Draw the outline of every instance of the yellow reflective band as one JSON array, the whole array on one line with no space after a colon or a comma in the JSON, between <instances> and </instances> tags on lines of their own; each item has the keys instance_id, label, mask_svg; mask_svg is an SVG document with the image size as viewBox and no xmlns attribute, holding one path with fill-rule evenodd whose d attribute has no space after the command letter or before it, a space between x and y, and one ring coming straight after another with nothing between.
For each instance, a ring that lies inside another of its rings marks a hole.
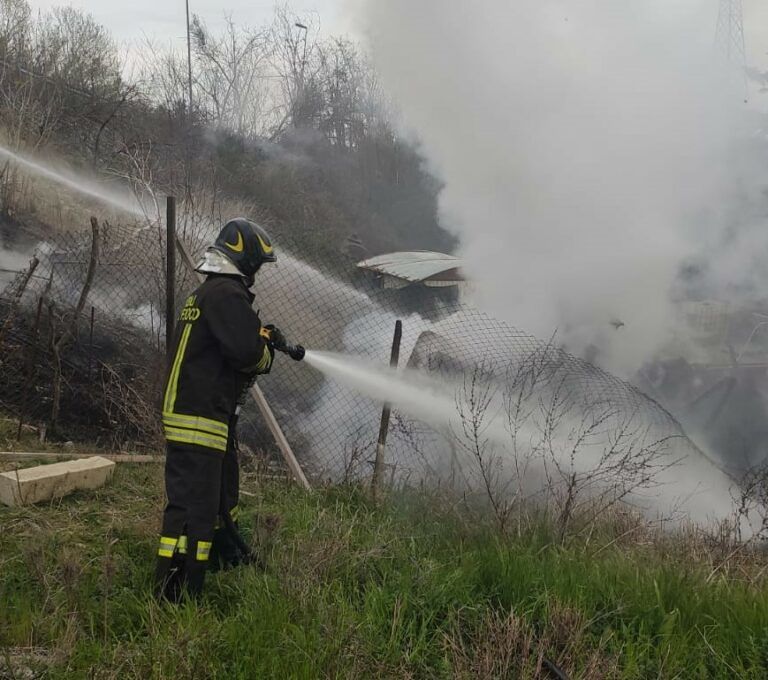
<instances>
[{"instance_id":1,"label":"yellow reflective band","mask_svg":"<svg viewBox=\"0 0 768 680\"><path fill-rule=\"evenodd\" d=\"M256 366L256 371L263 371L267 369L271 364L272 356L267 346L265 346L263 354L261 359Z\"/></svg>"},{"instance_id":2,"label":"yellow reflective band","mask_svg":"<svg viewBox=\"0 0 768 680\"><path fill-rule=\"evenodd\" d=\"M179 539L177 548L179 553L185 555L187 554L187 535L182 535Z\"/></svg>"},{"instance_id":3,"label":"yellow reflective band","mask_svg":"<svg viewBox=\"0 0 768 680\"><path fill-rule=\"evenodd\" d=\"M163 423L170 427L178 427L205 432L219 436L228 437L229 432L229 428L227 424L222 422L200 417L168 412L163 412Z\"/></svg>"},{"instance_id":4,"label":"yellow reflective band","mask_svg":"<svg viewBox=\"0 0 768 680\"><path fill-rule=\"evenodd\" d=\"M158 553L159 557L165 557L169 558L173 557L173 554L178 542L178 539L170 537L161 536L160 541Z\"/></svg>"},{"instance_id":5,"label":"yellow reflective band","mask_svg":"<svg viewBox=\"0 0 768 680\"><path fill-rule=\"evenodd\" d=\"M227 447L227 439L224 437L220 437L210 434L197 431L176 428L165 426L164 431L166 440L177 442L197 445L225 452Z\"/></svg>"},{"instance_id":6,"label":"yellow reflective band","mask_svg":"<svg viewBox=\"0 0 768 680\"><path fill-rule=\"evenodd\" d=\"M239 516L240 512L240 510L239 505L235 505L229 512L230 517L234 521L236 521Z\"/></svg>"},{"instance_id":7,"label":"yellow reflective band","mask_svg":"<svg viewBox=\"0 0 768 680\"><path fill-rule=\"evenodd\" d=\"M212 543L210 542L198 541L197 545L197 549L196 556L197 561L208 561Z\"/></svg>"},{"instance_id":8,"label":"yellow reflective band","mask_svg":"<svg viewBox=\"0 0 768 680\"><path fill-rule=\"evenodd\" d=\"M183 330L182 334L169 378L164 401L164 412L169 413L173 413L177 392L180 369L182 364L192 327L192 324L187 324Z\"/></svg>"}]
</instances>

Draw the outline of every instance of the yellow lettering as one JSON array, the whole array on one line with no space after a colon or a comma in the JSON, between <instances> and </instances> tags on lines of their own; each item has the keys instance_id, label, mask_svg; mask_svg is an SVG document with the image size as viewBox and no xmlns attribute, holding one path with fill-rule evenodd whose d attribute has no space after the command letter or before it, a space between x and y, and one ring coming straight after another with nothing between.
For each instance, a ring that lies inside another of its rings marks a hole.
<instances>
[{"instance_id":1,"label":"yellow lettering","mask_svg":"<svg viewBox=\"0 0 768 680\"><path fill-rule=\"evenodd\" d=\"M180 314L180 320L192 322L196 321L200 318L201 312L199 308L195 307L185 307Z\"/></svg>"}]
</instances>

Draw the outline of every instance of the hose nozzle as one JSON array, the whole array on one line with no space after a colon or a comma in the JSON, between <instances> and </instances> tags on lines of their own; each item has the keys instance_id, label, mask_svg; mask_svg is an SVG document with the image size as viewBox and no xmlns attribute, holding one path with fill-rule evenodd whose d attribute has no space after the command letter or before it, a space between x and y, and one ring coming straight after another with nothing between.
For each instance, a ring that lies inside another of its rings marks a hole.
<instances>
[{"instance_id":1,"label":"hose nozzle","mask_svg":"<svg viewBox=\"0 0 768 680\"><path fill-rule=\"evenodd\" d=\"M261 329L260 336L275 350L286 354L296 361L303 361L306 352L304 347L300 345L292 345L287 342L284 335L278 331L274 326L266 326Z\"/></svg>"},{"instance_id":2,"label":"hose nozzle","mask_svg":"<svg viewBox=\"0 0 768 680\"><path fill-rule=\"evenodd\" d=\"M298 361L303 361L306 352L304 347L300 345L286 345L286 347L280 350L289 355L293 360Z\"/></svg>"}]
</instances>

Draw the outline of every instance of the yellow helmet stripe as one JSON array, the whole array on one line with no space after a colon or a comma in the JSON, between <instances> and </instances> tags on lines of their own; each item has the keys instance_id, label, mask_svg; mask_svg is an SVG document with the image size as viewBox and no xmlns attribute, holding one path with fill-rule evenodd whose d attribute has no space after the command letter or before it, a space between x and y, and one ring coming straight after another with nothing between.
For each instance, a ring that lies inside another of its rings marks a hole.
<instances>
[{"instance_id":1,"label":"yellow helmet stripe","mask_svg":"<svg viewBox=\"0 0 768 680\"><path fill-rule=\"evenodd\" d=\"M259 235L257 234L258 239L262 249L265 254L270 254L273 252L273 248L270 244L266 243L264 239Z\"/></svg>"},{"instance_id":2,"label":"yellow helmet stripe","mask_svg":"<svg viewBox=\"0 0 768 680\"><path fill-rule=\"evenodd\" d=\"M236 243L232 244L226 241L225 240L225 245L229 248L234 252L238 253L243 252L244 248L244 242L242 234L238 229L237 233L238 237Z\"/></svg>"}]
</instances>

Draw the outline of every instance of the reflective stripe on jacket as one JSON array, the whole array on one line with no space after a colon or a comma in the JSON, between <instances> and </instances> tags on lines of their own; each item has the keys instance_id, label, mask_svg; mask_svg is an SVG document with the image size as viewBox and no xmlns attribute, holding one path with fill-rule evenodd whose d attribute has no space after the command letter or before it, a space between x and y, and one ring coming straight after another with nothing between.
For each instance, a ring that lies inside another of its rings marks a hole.
<instances>
[{"instance_id":1,"label":"reflective stripe on jacket","mask_svg":"<svg viewBox=\"0 0 768 680\"><path fill-rule=\"evenodd\" d=\"M220 451L226 451L230 423L235 412L239 395L256 374L269 373L274 355L260 334L261 324L258 314L252 307L253 297L238 276L210 276L185 302L178 319L164 393L162 413L165 436L168 441L199 446Z\"/></svg>"}]
</instances>

